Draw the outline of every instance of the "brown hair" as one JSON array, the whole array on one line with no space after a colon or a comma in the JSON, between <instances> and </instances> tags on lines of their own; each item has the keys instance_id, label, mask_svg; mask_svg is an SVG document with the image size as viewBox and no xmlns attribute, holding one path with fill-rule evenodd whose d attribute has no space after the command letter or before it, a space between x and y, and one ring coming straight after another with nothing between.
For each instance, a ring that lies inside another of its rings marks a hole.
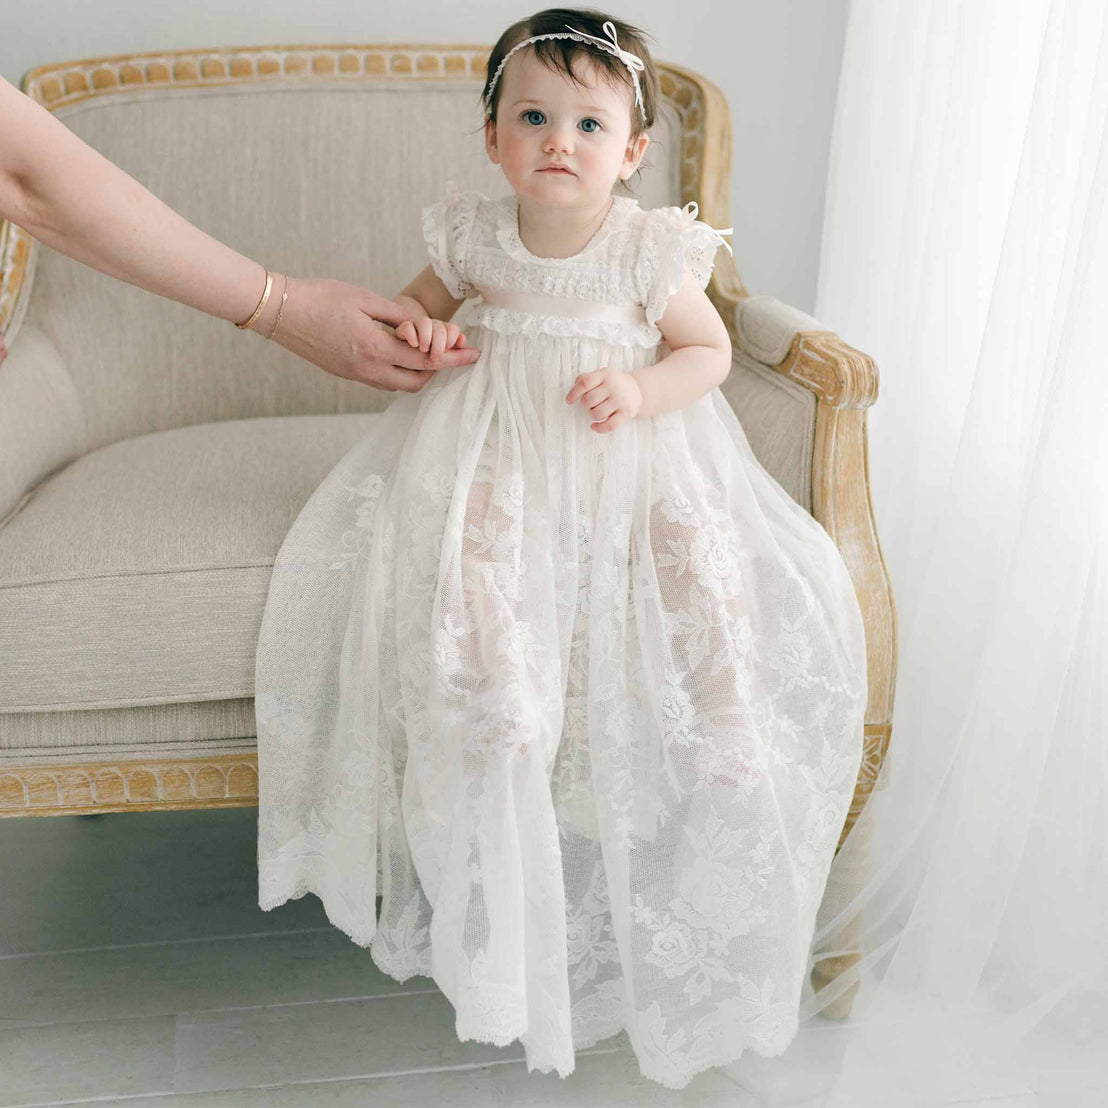
<instances>
[{"instance_id":1,"label":"brown hair","mask_svg":"<svg viewBox=\"0 0 1108 1108\"><path fill-rule=\"evenodd\" d=\"M490 94L489 85L506 55L520 42L537 35L565 32L568 26L609 42L602 25L610 20L615 30L619 47L639 56L646 67L638 75L643 103L643 113L633 102L630 138L634 138L654 125L660 95L657 72L645 42L648 35L636 27L598 11L589 9L553 8L543 10L510 26L498 39L488 59L485 85L481 95L487 119L494 121L502 88L503 73ZM610 83L626 85L633 93L634 79L629 69L618 57L606 50L574 39L561 38L536 41L530 47L543 64L570 77L577 86L581 83L572 68L574 59L583 55L598 66Z\"/></svg>"}]
</instances>

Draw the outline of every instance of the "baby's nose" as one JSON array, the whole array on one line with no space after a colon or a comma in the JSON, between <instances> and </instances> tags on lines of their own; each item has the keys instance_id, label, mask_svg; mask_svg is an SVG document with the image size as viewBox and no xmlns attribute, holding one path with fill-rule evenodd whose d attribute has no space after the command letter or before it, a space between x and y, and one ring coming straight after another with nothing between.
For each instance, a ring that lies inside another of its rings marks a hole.
<instances>
[{"instance_id":1,"label":"baby's nose","mask_svg":"<svg viewBox=\"0 0 1108 1108\"><path fill-rule=\"evenodd\" d=\"M548 129L544 146L546 152L560 151L565 152L573 152L573 128L567 125L553 125Z\"/></svg>"}]
</instances>

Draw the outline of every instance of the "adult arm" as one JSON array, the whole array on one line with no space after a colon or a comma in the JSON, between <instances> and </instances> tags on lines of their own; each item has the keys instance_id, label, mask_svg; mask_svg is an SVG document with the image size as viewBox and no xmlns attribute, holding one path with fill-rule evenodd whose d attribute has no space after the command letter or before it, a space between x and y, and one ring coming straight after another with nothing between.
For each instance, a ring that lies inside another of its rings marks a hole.
<instances>
[{"instance_id":1,"label":"adult arm","mask_svg":"<svg viewBox=\"0 0 1108 1108\"><path fill-rule=\"evenodd\" d=\"M258 304L265 284L265 268L192 225L119 168L83 142L51 114L0 77L0 217L14 223L51 248L121 280L230 322L246 321ZM406 309L372 292L343 282L289 277L286 302L275 341L329 373L392 391L418 391L436 369L473 364L480 353L469 348L423 354L375 323L397 324L407 317ZM275 274L273 293L253 329L268 335L276 319L285 278Z\"/></svg>"}]
</instances>

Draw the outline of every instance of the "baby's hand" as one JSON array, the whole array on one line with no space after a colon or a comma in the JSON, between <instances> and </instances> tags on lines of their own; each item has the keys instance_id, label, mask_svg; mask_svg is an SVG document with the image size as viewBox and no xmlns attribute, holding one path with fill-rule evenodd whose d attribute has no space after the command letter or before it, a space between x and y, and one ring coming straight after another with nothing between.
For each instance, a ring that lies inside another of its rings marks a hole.
<instances>
[{"instance_id":1,"label":"baby's hand","mask_svg":"<svg viewBox=\"0 0 1108 1108\"><path fill-rule=\"evenodd\" d=\"M441 353L448 349L460 349L466 346L465 336L456 325L425 317L418 320L406 320L396 327L396 336L424 352Z\"/></svg>"},{"instance_id":2,"label":"baby's hand","mask_svg":"<svg viewBox=\"0 0 1108 1108\"><path fill-rule=\"evenodd\" d=\"M574 403L579 397L596 421L589 426L598 433L607 433L636 417L641 407L643 398L638 382L631 373L604 367L598 370L579 374L566 398L566 403Z\"/></svg>"}]
</instances>

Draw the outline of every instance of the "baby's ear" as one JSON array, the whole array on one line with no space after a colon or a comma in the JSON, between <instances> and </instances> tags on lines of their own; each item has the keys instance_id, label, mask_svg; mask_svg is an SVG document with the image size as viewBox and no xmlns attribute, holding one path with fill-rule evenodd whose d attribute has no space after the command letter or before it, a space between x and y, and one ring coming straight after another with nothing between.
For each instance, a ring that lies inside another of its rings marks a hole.
<instances>
[{"instance_id":1,"label":"baby's ear","mask_svg":"<svg viewBox=\"0 0 1108 1108\"><path fill-rule=\"evenodd\" d=\"M649 135L642 133L629 143L626 149L624 162L620 172L621 179L628 180L638 167L650 141Z\"/></svg>"},{"instance_id":2,"label":"baby's ear","mask_svg":"<svg viewBox=\"0 0 1108 1108\"><path fill-rule=\"evenodd\" d=\"M495 164L499 164L499 156L496 139L496 124L494 120L488 119L485 124L485 130L486 150L491 161Z\"/></svg>"}]
</instances>

